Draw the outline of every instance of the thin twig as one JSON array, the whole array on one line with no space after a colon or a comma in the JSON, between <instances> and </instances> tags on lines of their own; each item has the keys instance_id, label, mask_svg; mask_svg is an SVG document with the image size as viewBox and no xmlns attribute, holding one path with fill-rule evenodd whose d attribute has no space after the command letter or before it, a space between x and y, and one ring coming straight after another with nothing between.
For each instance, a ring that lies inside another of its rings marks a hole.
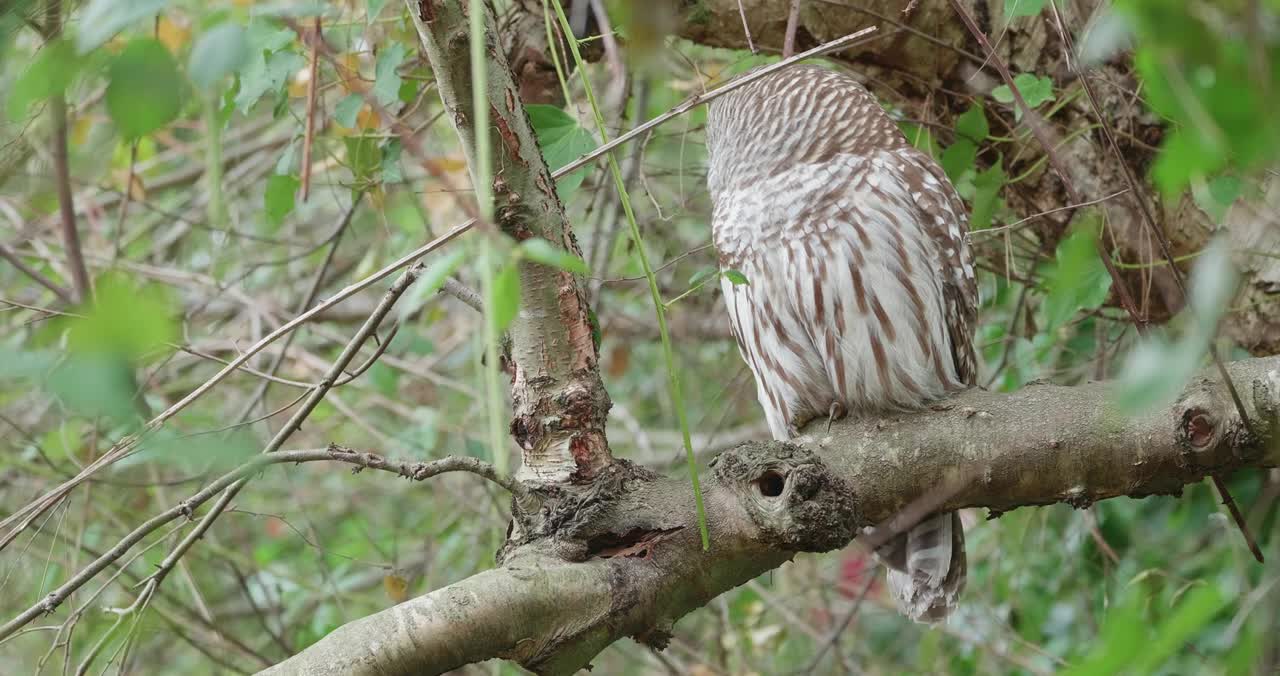
<instances>
[{"instance_id":1,"label":"thin twig","mask_svg":"<svg viewBox=\"0 0 1280 676\"><path fill-rule=\"evenodd\" d=\"M0 257L8 261L17 269L25 274L37 283L54 293L60 300L69 305L75 302L68 291L35 269L29 266L5 245L0 244Z\"/></svg>"},{"instance_id":2,"label":"thin twig","mask_svg":"<svg viewBox=\"0 0 1280 676\"><path fill-rule=\"evenodd\" d=\"M355 194L350 205L344 212L332 234L325 240L331 243L324 260L314 273L304 296L296 308L295 312L302 313L309 309L315 302L331 267L342 239L349 226L356 211L364 196L364 191ZM257 405L265 398L271 384L265 381L260 383L236 417L237 422L233 427L244 423ZM267 374L274 376L278 373L297 334L292 332L286 338L266 370Z\"/></svg>"},{"instance_id":3,"label":"thin twig","mask_svg":"<svg viewBox=\"0 0 1280 676\"><path fill-rule=\"evenodd\" d=\"M78 302L88 302L92 297L92 287L83 256L76 220L74 202L70 182L67 141L67 116L65 99L59 94L50 98L50 112L54 119L53 150L53 159L61 223L61 234L69 265Z\"/></svg>"},{"instance_id":4,"label":"thin twig","mask_svg":"<svg viewBox=\"0 0 1280 676\"><path fill-rule=\"evenodd\" d=\"M483 313L483 302L479 293L452 277L447 277L444 281L439 293L447 293L477 311Z\"/></svg>"},{"instance_id":5,"label":"thin twig","mask_svg":"<svg viewBox=\"0 0 1280 676\"><path fill-rule=\"evenodd\" d=\"M300 314L246 348L243 353L177 402L156 416L139 432L122 438L106 453L80 471L77 475L0 521L0 527L13 527L0 537L0 549L7 545L37 517L55 504L70 491L95 473L132 453L143 436L151 432L206 393L268 345L337 304L365 289L403 267L436 250L470 229L475 221L469 220L456 226L434 240L408 253L365 278L345 287L323 302Z\"/></svg>"},{"instance_id":6,"label":"thin twig","mask_svg":"<svg viewBox=\"0 0 1280 676\"><path fill-rule=\"evenodd\" d=\"M1130 192L1129 187L1106 196L1084 202L1055 208L1026 217L1008 225L969 232L968 235L971 239L975 236L982 236L1016 229L1023 224L1046 216L1064 211L1069 211L1101 203Z\"/></svg>"},{"instance_id":7,"label":"thin twig","mask_svg":"<svg viewBox=\"0 0 1280 676\"><path fill-rule=\"evenodd\" d=\"M826 652L834 646L847 629L851 622L857 615L864 600L877 577L878 571L874 568L863 572L866 578L853 601L851 606L840 621L831 631L820 647L800 673L809 674L814 672Z\"/></svg>"},{"instance_id":8,"label":"thin twig","mask_svg":"<svg viewBox=\"0 0 1280 676\"><path fill-rule=\"evenodd\" d=\"M311 164L315 130L316 126L319 72L318 39L310 46L310 55L309 76L307 90L307 103L302 155L300 187L301 200L305 202L309 196L312 170ZM317 16L314 20L313 29L317 39L322 35L321 17Z\"/></svg>"},{"instance_id":9,"label":"thin twig","mask_svg":"<svg viewBox=\"0 0 1280 676\"><path fill-rule=\"evenodd\" d=\"M748 22L744 6L742 0L738 0L737 4L745 36L749 50L754 54L758 54L758 51L754 43Z\"/></svg>"},{"instance_id":10,"label":"thin twig","mask_svg":"<svg viewBox=\"0 0 1280 676\"><path fill-rule=\"evenodd\" d=\"M401 327L401 323L397 322L392 328L386 337L380 340L374 353L362 364L353 371L346 377L333 383L335 388L348 384L356 379L370 368L383 354L388 348ZM375 333L372 338L378 340Z\"/></svg>"},{"instance_id":11,"label":"thin twig","mask_svg":"<svg viewBox=\"0 0 1280 676\"><path fill-rule=\"evenodd\" d=\"M437 162L432 161L419 140L419 135L398 116L390 111L379 102L370 88L366 91L357 91L367 105L383 119L387 121L391 131L398 137L404 149L415 160L436 180L442 185L446 194L452 196L455 202L464 213L473 220L484 222L476 203L462 198L467 192L457 187ZM286 17L280 20L298 35L300 40L316 51L317 55L323 58L341 72L344 67L339 60L337 51L329 44L322 34L312 32L304 29L296 22Z\"/></svg>"},{"instance_id":12,"label":"thin twig","mask_svg":"<svg viewBox=\"0 0 1280 676\"><path fill-rule=\"evenodd\" d=\"M784 37L783 52L782 54L784 58L792 57L794 51L796 34L798 26L800 9L802 0L791 0L787 22Z\"/></svg>"},{"instance_id":13,"label":"thin twig","mask_svg":"<svg viewBox=\"0 0 1280 676\"><path fill-rule=\"evenodd\" d=\"M876 31L875 25L863 29L757 70L750 71L714 89L690 98L668 111L638 126L576 159L555 172L557 178L582 167L601 156L675 117L679 116L698 106L709 102L743 86L773 74L803 60L827 54L854 46L857 40Z\"/></svg>"},{"instance_id":14,"label":"thin twig","mask_svg":"<svg viewBox=\"0 0 1280 676\"><path fill-rule=\"evenodd\" d=\"M431 461L414 463L390 460L376 454L359 452L335 444L325 449L286 451L260 455L224 475L177 505L155 516L140 526L57 589L0 628L0 642L37 617L52 612L73 592L127 553L132 546L160 527L192 512L223 490L243 483L267 466L275 464L334 461L357 465L356 473L365 468L391 472L415 481L421 481L444 473L467 472L480 476L519 496L526 495L527 489L514 479L498 474L491 464L471 456L451 456Z\"/></svg>"},{"instance_id":15,"label":"thin twig","mask_svg":"<svg viewBox=\"0 0 1280 676\"><path fill-rule=\"evenodd\" d=\"M277 452L290 437L295 433L338 381L343 372L378 327L397 301L426 267L421 261L407 268L387 291L374 311L356 332L322 378L319 384L309 392L306 399L263 449L263 455ZM246 475L230 484L193 530L174 546L148 579L142 595L150 595L181 558L208 530L248 481Z\"/></svg>"}]
</instances>

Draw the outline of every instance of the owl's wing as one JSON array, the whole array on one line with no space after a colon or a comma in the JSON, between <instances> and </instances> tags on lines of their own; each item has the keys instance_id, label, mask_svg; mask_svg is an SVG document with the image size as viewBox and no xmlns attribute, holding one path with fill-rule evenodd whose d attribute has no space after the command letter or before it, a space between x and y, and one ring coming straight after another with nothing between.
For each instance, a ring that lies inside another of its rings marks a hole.
<instances>
[{"instance_id":1,"label":"owl's wing","mask_svg":"<svg viewBox=\"0 0 1280 676\"><path fill-rule=\"evenodd\" d=\"M894 151L909 169L904 173L908 188L921 213L931 238L936 244L938 259L937 269L942 279L943 294L946 307L945 314L956 372L965 385L974 386L977 375L977 364L973 342L977 311L978 295L973 259L968 244L968 217L963 201L941 167L927 154L913 147L907 147Z\"/></svg>"},{"instance_id":2,"label":"owl's wing","mask_svg":"<svg viewBox=\"0 0 1280 676\"><path fill-rule=\"evenodd\" d=\"M809 184L813 191L793 225L792 250L799 250L794 262L779 268L795 275L793 303L811 342L818 351L834 391L852 409L914 408L962 387L969 376L961 360L955 360L957 336L965 336L972 313L964 314L964 294L955 287L965 281L965 266L951 262L965 255L949 232L960 228L955 208L948 200L946 188L920 160L928 157L894 148L863 155L841 155L830 159Z\"/></svg>"}]
</instances>

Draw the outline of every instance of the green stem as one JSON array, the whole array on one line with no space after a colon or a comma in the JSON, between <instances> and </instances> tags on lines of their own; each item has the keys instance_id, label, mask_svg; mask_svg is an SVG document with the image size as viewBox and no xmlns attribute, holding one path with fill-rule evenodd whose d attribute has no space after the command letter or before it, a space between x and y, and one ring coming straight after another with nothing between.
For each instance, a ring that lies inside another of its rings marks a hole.
<instances>
[{"instance_id":1,"label":"green stem","mask_svg":"<svg viewBox=\"0 0 1280 676\"><path fill-rule=\"evenodd\" d=\"M624 211L640 262L646 278L655 308L665 364L668 375L670 395L677 415L694 493L700 532L704 551L709 549L709 537L702 495L680 383L668 330L664 306L653 270L646 254L628 193L614 153L610 151L606 155L610 171ZM565 34L603 143L609 143L608 131L592 89L585 64L560 1L552 0L561 27Z\"/></svg>"},{"instance_id":2,"label":"green stem","mask_svg":"<svg viewBox=\"0 0 1280 676\"><path fill-rule=\"evenodd\" d=\"M486 65L486 9L484 0L470 0L469 20L473 107L476 152L475 171L475 195L483 220L492 221L492 159L490 149L490 123Z\"/></svg>"},{"instance_id":3,"label":"green stem","mask_svg":"<svg viewBox=\"0 0 1280 676\"><path fill-rule=\"evenodd\" d=\"M480 271L483 297L489 300L484 305L483 331L484 351L483 379L489 443L491 450L491 460L496 470L504 476L508 473L508 459L506 451L506 435L504 431L502 393L499 374L499 334L494 315L495 260L493 242L487 237L482 237L480 243ZM518 264L513 260L508 264Z\"/></svg>"},{"instance_id":4,"label":"green stem","mask_svg":"<svg viewBox=\"0 0 1280 676\"><path fill-rule=\"evenodd\" d=\"M560 84L562 89L566 104L570 103L571 97L567 80L562 67L559 55L559 49L555 37L548 0L543 0L543 12L548 44L548 50L550 55Z\"/></svg>"},{"instance_id":5,"label":"green stem","mask_svg":"<svg viewBox=\"0 0 1280 676\"><path fill-rule=\"evenodd\" d=\"M470 0L469 12L470 54L475 142L474 187L480 214L484 220L491 221L493 213L492 180L492 160L490 140L490 121L486 63L486 22L487 10L484 0ZM494 316L494 303L485 303L483 334L485 356L482 374L489 442L493 464L498 471L505 475L508 469L502 395L499 374L499 335ZM480 241L480 268L483 291L487 298L493 298L496 261L493 243L486 233Z\"/></svg>"},{"instance_id":6,"label":"green stem","mask_svg":"<svg viewBox=\"0 0 1280 676\"><path fill-rule=\"evenodd\" d=\"M663 304L664 309L668 309L676 303L686 297L698 291L704 287L710 279L718 279L718 276L714 276L701 282Z\"/></svg>"}]
</instances>

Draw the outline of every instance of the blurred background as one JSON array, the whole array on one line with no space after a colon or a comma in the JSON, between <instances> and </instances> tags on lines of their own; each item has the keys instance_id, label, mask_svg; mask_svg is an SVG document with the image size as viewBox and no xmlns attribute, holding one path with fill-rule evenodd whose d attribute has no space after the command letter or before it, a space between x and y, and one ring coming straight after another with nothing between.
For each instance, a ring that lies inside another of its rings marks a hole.
<instances>
[{"instance_id":1,"label":"blurred background","mask_svg":"<svg viewBox=\"0 0 1280 676\"><path fill-rule=\"evenodd\" d=\"M283 323L463 221L471 181L405 5L379 0L336 2L0 2L0 504L0 622L31 606L149 517L170 508L261 451L372 310L390 282L378 282L265 348L107 468L37 512L22 510L105 455ZM875 24L872 38L823 62L856 75L882 101L911 141L936 156L969 205L982 294L978 335L983 387L1009 392L1040 378L1067 385L1118 378L1117 417L1169 400L1216 349L1227 360L1280 353L1280 3L1275 0L923 0L916 2L803 0L794 26L797 51ZM749 674L890 673L1266 674L1280 670L1280 540L1276 526L1280 474L1249 471L1228 482L1269 563L1256 564L1208 483L1187 487L1182 496L1017 510L990 521L980 510L965 512L970 578L960 610L942 627L915 626L894 611L876 563L857 549L799 558L681 620L665 653L622 641L595 660L597 673ZM508 497L468 474L414 482L326 463L266 467L143 604L136 587L195 524L182 519L155 531L58 609L0 644L4 673L252 673L296 652L342 624L490 567L507 528ZM752 67L777 60L786 37L790 0L563 1L587 63L577 64L546 0L497 0L501 36L548 164L559 168L602 143L579 77L591 78L611 138ZM668 121L616 153L671 318L694 447L702 464L724 447L769 435L723 312L710 238L702 107ZM458 290L439 294L439 284L413 287L392 312L401 328L367 371L328 394L286 448L320 448L332 442L416 462L455 453L491 459L481 377L481 317ZM608 434L616 456L681 473L685 455L665 381L651 298L609 173L596 161L557 182L589 271L584 282L600 325L602 375L613 401ZM456 283L480 286L474 258L454 257ZM1120 272L1134 304L1126 310L1098 251ZM957 17L953 3L969 13L992 47L990 55ZM1006 68L1031 111L1020 110L999 69ZM518 673L497 661L463 673ZM475 246L467 235L427 261ZM1176 274L1188 276L1194 303L1179 292ZM303 40L319 27L328 47ZM1032 136L1039 124L1052 152Z\"/></svg>"}]
</instances>

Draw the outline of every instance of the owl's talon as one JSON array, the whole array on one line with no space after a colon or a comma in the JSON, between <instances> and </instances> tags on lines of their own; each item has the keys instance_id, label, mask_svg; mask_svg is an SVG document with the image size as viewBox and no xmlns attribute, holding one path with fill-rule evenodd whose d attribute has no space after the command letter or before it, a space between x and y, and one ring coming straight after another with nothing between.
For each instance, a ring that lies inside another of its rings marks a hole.
<instances>
[{"instance_id":1,"label":"owl's talon","mask_svg":"<svg viewBox=\"0 0 1280 676\"><path fill-rule=\"evenodd\" d=\"M844 404L840 402L832 402L829 408L826 432L830 433L831 427L834 421L842 419L847 416L848 411Z\"/></svg>"}]
</instances>

